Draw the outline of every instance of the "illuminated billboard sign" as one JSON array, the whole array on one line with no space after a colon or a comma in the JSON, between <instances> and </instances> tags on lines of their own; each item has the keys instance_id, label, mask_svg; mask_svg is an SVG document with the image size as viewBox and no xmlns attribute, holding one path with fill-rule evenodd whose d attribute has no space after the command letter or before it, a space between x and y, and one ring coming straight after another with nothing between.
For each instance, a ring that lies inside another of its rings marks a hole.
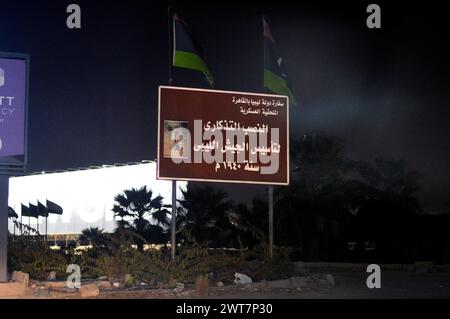
<instances>
[{"instance_id":1,"label":"illuminated billboard sign","mask_svg":"<svg viewBox=\"0 0 450 319\"><path fill-rule=\"evenodd\" d=\"M102 228L106 232L114 232L117 225L112 209L115 203L115 196L127 189L138 188L145 186L153 191L154 196L163 196L163 204L170 204L172 191L171 182L156 180L156 162L118 166L108 166L96 168L88 168L75 171L68 171L28 175L9 178L9 196L8 203L21 217L21 205L29 206L29 204L38 205L38 202L45 204L48 199L61 206L64 211L62 215L50 214L48 218L48 234L80 234L83 229L94 227ZM45 225L45 219L40 218L38 222L35 218L22 217L25 224L30 223L33 228L42 230ZM184 198L180 189L186 189L187 183L179 182L177 191L177 199ZM12 234L14 230L14 224L10 219L9 228Z\"/></svg>"},{"instance_id":2,"label":"illuminated billboard sign","mask_svg":"<svg viewBox=\"0 0 450 319\"><path fill-rule=\"evenodd\" d=\"M26 125L27 109L28 87L28 57L25 55L0 53L0 165L13 166L24 166L26 163Z\"/></svg>"},{"instance_id":3,"label":"illuminated billboard sign","mask_svg":"<svg viewBox=\"0 0 450 319\"><path fill-rule=\"evenodd\" d=\"M247 183L277 185L289 185L289 102L287 96L226 91L209 90L164 86L160 86L159 91L158 114L158 160L157 175L158 179L177 180L223 182Z\"/></svg>"}]
</instances>

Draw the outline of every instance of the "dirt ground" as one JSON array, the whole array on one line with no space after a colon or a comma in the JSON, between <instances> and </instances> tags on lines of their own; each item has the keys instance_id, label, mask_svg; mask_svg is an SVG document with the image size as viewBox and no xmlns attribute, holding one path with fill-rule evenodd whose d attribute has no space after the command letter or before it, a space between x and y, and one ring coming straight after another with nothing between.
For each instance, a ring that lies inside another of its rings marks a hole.
<instances>
[{"instance_id":1,"label":"dirt ground","mask_svg":"<svg viewBox=\"0 0 450 319\"><path fill-rule=\"evenodd\" d=\"M310 298L314 299L329 298L335 298L339 299L346 298L401 298L450 298L450 273L439 273L421 274L401 272L383 272L381 279L381 289L369 289L366 285L367 274L356 272L329 272L335 277L335 287L311 288L281 289L258 288L253 286L239 286L233 285L221 287L209 287L208 298L219 299L228 299L232 298L243 299L253 298L258 299L299 299ZM103 290L97 298L102 299L188 299L197 298L194 285L187 285L182 292L176 292L172 289L109 289ZM23 298L51 299L80 299L79 294L38 289L34 289L31 293Z\"/></svg>"}]
</instances>

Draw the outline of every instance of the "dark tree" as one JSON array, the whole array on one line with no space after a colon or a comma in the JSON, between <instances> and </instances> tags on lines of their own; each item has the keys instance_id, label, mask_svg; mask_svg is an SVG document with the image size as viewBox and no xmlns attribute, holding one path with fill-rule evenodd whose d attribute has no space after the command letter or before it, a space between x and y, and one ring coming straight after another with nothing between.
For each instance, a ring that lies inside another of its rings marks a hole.
<instances>
[{"instance_id":1,"label":"dark tree","mask_svg":"<svg viewBox=\"0 0 450 319\"><path fill-rule=\"evenodd\" d=\"M189 183L186 190L182 190L183 195L183 199L178 201L181 205L177 219L179 232L183 233L188 236L183 239L187 240L189 236L198 243L211 247L220 247L233 245L235 227L232 223L232 218L230 218L232 203L227 197L226 193L209 186L200 186Z\"/></svg>"},{"instance_id":2,"label":"dark tree","mask_svg":"<svg viewBox=\"0 0 450 319\"><path fill-rule=\"evenodd\" d=\"M116 203L113 208L114 215L121 218L118 222L118 230L125 229L135 232L140 237L136 237L135 242L138 247L138 249L142 251L145 242L154 243L167 243L166 229L169 222L169 215L170 213L162 202L163 198L160 196L153 197L153 192L145 186L139 189L133 188L129 190L125 190L122 194L117 195L115 198Z\"/></svg>"},{"instance_id":3,"label":"dark tree","mask_svg":"<svg viewBox=\"0 0 450 319\"><path fill-rule=\"evenodd\" d=\"M303 258L307 260L314 260L325 259L333 252L338 251L334 245L340 233L339 219L346 210L347 197L349 193L349 176L354 170L353 162L343 157L343 142L335 137L315 134L308 134L298 140L294 140L291 144L292 160L291 184L287 187L276 188L275 197L275 223L276 227L275 244L301 247L303 252Z\"/></svg>"},{"instance_id":4,"label":"dark tree","mask_svg":"<svg viewBox=\"0 0 450 319\"><path fill-rule=\"evenodd\" d=\"M81 242L86 242L93 246L94 247L105 247L108 243L108 239L106 235L103 231L103 229L99 229L98 227L93 227L95 228L89 228L82 230L82 232L79 238Z\"/></svg>"}]
</instances>

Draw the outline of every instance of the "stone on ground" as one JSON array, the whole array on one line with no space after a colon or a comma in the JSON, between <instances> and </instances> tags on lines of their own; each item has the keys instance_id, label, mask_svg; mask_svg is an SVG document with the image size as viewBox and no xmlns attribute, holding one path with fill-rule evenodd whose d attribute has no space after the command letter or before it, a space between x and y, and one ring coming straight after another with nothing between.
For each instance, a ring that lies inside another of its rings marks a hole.
<instances>
[{"instance_id":1,"label":"stone on ground","mask_svg":"<svg viewBox=\"0 0 450 319\"><path fill-rule=\"evenodd\" d=\"M80 287L79 291L82 298L86 298L97 297L100 293L100 291L96 284L89 284Z\"/></svg>"},{"instance_id":2,"label":"stone on ground","mask_svg":"<svg viewBox=\"0 0 450 319\"><path fill-rule=\"evenodd\" d=\"M17 297L25 295L27 291L27 287L21 283L17 282L12 282L8 283L0 283L0 298L9 297Z\"/></svg>"},{"instance_id":3,"label":"stone on ground","mask_svg":"<svg viewBox=\"0 0 450 319\"><path fill-rule=\"evenodd\" d=\"M209 285L207 276L198 276L195 281L196 291L197 297L202 298L207 298L208 296L208 289Z\"/></svg>"},{"instance_id":4,"label":"stone on ground","mask_svg":"<svg viewBox=\"0 0 450 319\"><path fill-rule=\"evenodd\" d=\"M12 280L13 282L17 282L22 284L26 287L28 287L29 283L29 275L30 274L19 271L14 271L12 276Z\"/></svg>"},{"instance_id":5,"label":"stone on ground","mask_svg":"<svg viewBox=\"0 0 450 319\"><path fill-rule=\"evenodd\" d=\"M239 273L235 273L235 278L234 283L237 284L248 284L252 283L252 279L248 276L244 274Z\"/></svg>"},{"instance_id":6,"label":"stone on ground","mask_svg":"<svg viewBox=\"0 0 450 319\"><path fill-rule=\"evenodd\" d=\"M184 291L185 286L184 283L177 283L176 288L174 290L175 293L179 293L183 291Z\"/></svg>"}]
</instances>

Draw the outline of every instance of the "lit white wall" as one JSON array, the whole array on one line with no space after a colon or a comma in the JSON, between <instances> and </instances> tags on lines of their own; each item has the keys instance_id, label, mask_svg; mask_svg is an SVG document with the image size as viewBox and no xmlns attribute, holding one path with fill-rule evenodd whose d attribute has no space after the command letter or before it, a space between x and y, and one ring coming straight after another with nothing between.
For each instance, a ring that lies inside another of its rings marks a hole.
<instances>
[{"instance_id":1,"label":"lit white wall","mask_svg":"<svg viewBox=\"0 0 450 319\"><path fill-rule=\"evenodd\" d=\"M99 168L68 172L42 174L10 178L9 185L9 206L15 209L20 219L22 203L28 206L28 202L36 205L38 200L45 205L46 199L53 201L62 207L64 211L63 215L50 215L48 219L48 234L76 234L89 227L97 227L102 228L107 232L113 232L116 226L115 219L111 210L114 204L114 197L126 189L139 188L145 185L153 191L154 196L159 195L163 196L165 204L171 204L171 181L156 180L156 162L124 166ZM41 233L45 233L45 218L40 217L38 222L33 218L23 217L23 222L27 224L30 219L32 227L38 227ZM186 182L177 182L179 199L181 195L179 187L186 188ZM11 221L9 228L12 233L14 229Z\"/></svg>"}]
</instances>

